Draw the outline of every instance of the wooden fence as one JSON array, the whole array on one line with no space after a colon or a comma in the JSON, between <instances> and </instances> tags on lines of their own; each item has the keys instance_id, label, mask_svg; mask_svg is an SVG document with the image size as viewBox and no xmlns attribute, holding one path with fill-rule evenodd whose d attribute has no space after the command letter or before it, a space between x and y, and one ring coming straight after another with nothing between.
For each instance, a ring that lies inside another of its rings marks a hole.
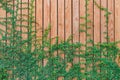
<instances>
[{"instance_id":1,"label":"wooden fence","mask_svg":"<svg viewBox=\"0 0 120 80\"><path fill-rule=\"evenodd\" d=\"M80 24L85 22L85 20L80 19L80 17L85 16L86 11L85 4L85 0L35 0L35 15L36 21L38 24L37 26L36 24L36 29L40 29L41 28L43 30L47 28L50 23L51 25L50 37L53 38L57 36L62 40L66 40L70 35L73 35L73 42L79 42L85 43L86 41L86 37L85 33L81 33L80 30L81 27ZM104 42L105 40L104 36L105 37L103 32L107 30L108 30L108 34L110 37L110 41L116 41L120 40L120 25L119 27L120 21L120 17L119 19L120 13L120 0L90 0L89 7L88 5L89 10L88 13L90 13L89 19L93 21L91 22L93 23L87 24L92 27L92 29L88 31L92 36L91 37L94 41L95 43L100 42ZM106 30L105 23L105 19L104 15L105 13L106 12L102 11L94 5L94 1L95 1L101 6L105 8L109 8L107 9L112 13L109 17L109 20L108 27ZM4 10L0 9L0 15L4 16L8 16ZM23 13L29 14L28 10L24 10L24 9L18 12ZM43 33L42 31L38 31L37 36L40 37L41 37ZM22 7L29 7L29 5L25 5L23 4L19 6ZM28 4L30 0L21 0L21 2L28 2ZM14 2L13 3L14 5Z\"/></svg>"},{"instance_id":2,"label":"wooden fence","mask_svg":"<svg viewBox=\"0 0 120 80\"><path fill-rule=\"evenodd\" d=\"M59 36L61 39L66 40L69 36L73 34L73 42L79 42L85 43L86 41L86 37L85 33L83 33L79 32L80 28L80 24L84 22L84 20L80 19L81 16L85 16L86 9L85 8L85 0L36 0L36 20L38 24L39 22L39 26L37 26L38 28L41 27L42 29L46 29L47 28L49 23L50 23L52 27L51 26L51 31L50 35L52 38L56 36ZM103 32L106 30L105 23L104 11L102 11L94 5L93 6L94 2L95 1L100 5L106 8L112 13L109 17L108 29L108 33L110 37L110 41L115 41L120 40L120 28L119 24L120 20L119 18L120 14L120 0L91 0L90 1L88 9L89 8L90 17L88 18L92 20L92 22L93 23L89 24L92 28L92 29L88 31L92 36L91 36L95 43L99 42L103 42L105 41L104 34ZM43 33L39 32L38 35L41 36L42 34ZM23 0L26 1L28 0Z\"/></svg>"},{"instance_id":3,"label":"wooden fence","mask_svg":"<svg viewBox=\"0 0 120 80\"><path fill-rule=\"evenodd\" d=\"M47 28L49 24L51 24L50 37L53 38L57 36L62 40L66 40L71 35L73 35L73 39L72 42L77 42L86 43L87 38L85 33L80 32L81 27L80 24L85 22L85 20L81 19L80 18L80 17L85 16L86 10L85 3L86 5L85 0L35 0L35 13L36 23L37 21L36 29L40 29L41 28L43 30ZM119 19L120 13L120 0L90 0L90 2L88 6L89 9L88 13L90 13L89 19L93 22L87 25L91 26L91 29L87 31L92 35L91 37L95 43L101 42L105 42L106 41L104 33L107 29L108 30L108 34L110 38L110 41L116 41L120 40L120 17ZM94 1L95 1L101 6L108 9L108 10L113 14L109 15L109 19L108 28L105 27L105 15L104 17L105 12L100 10L97 6L94 5ZM0 10L0 15L5 16L6 16L6 14L1 8ZM38 31L37 34L38 37L40 37L44 34L43 33L42 31ZM28 10L22 10L21 13L25 13L28 14ZM30 0L20 0L23 2L28 2L28 4ZM22 5L19 7L27 7L30 5ZM54 42L55 41L51 42L54 43Z\"/></svg>"},{"instance_id":4,"label":"wooden fence","mask_svg":"<svg viewBox=\"0 0 120 80\"><path fill-rule=\"evenodd\" d=\"M85 3L86 5L85 0L36 0L36 20L38 24L39 22L39 26L36 27L39 28L46 29L48 26L48 24L52 24L51 25L50 37L53 38L57 36L62 40L66 40L71 35L73 35L73 39L72 42L77 42L86 43L87 39L86 34L81 32L80 33L81 25L79 25L85 22L85 20L81 19L80 18L80 17L85 16L86 10ZM92 35L91 38L93 39L94 43L103 42L105 42L106 41L104 33L106 31L108 31L108 36L110 37L110 41L119 41L120 39L120 17L119 19L120 13L120 0L94 0L90 0L90 2L88 6L89 10L88 13L90 13L89 19L93 22L87 25L91 26L91 29L87 31ZM108 28L105 27L105 15L104 17L105 12L100 10L97 6L94 5L94 2L96 1L101 7L108 8L108 12L109 11L113 14L109 15L109 19ZM41 36L44 33L40 32L36 35ZM75 62L79 61L77 60L79 59L75 59ZM58 80L62 80L61 76ZM53 42L54 44L54 41ZM64 58L64 55L63 56Z\"/></svg>"},{"instance_id":5,"label":"wooden fence","mask_svg":"<svg viewBox=\"0 0 120 80\"><path fill-rule=\"evenodd\" d=\"M73 35L73 39L72 42L77 42L86 43L87 39L87 37L85 33L80 32L81 28L81 25L79 24L85 23L85 20L84 20L79 17L85 16L86 13L85 0L36 0L36 20L39 25L35 27L39 28L37 29L42 28L43 30L46 29L48 26L48 24L52 24L51 25L50 37L53 38L57 36L62 40L67 40L70 35ZM91 29L87 31L90 35L91 33L91 38L93 39L94 43L102 42L106 42L104 31L108 31L108 35L110 39L111 42L115 41L119 41L120 39L120 25L119 27L120 21L120 17L119 19L120 13L120 0L94 0L90 0L90 2L88 6L89 10L88 13L90 13L89 19L93 22L87 25L91 26ZM94 5L94 2L96 1L101 7L108 8L108 11L112 13L109 15L109 19L108 28L105 27L105 15L104 17L105 12L100 10L97 6ZM43 32L42 33L41 31L37 33L38 36L42 36ZM78 59L75 59L75 62L78 62ZM61 80L61 78L59 79ZM53 42L54 44L54 41ZM64 58L64 55L63 56Z\"/></svg>"}]
</instances>

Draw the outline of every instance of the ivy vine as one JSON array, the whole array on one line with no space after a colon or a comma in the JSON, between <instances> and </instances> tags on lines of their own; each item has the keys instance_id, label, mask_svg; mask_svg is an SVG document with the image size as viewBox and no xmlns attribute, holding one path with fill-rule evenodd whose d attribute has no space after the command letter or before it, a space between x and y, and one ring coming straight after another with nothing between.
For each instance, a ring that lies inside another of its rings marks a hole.
<instances>
[{"instance_id":1,"label":"ivy vine","mask_svg":"<svg viewBox=\"0 0 120 80\"><path fill-rule=\"evenodd\" d=\"M39 43L40 39L36 36L35 24L38 24L35 22L34 9L34 0L30 0L29 5L29 9L28 7L22 8L18 6L22 4L27 5L28 5L28 3L20 2L20 0L16 0L16 4L12 4L14 0L0 0L0 8L4 10L8 15L9 13L9 17L5 16L7 17L0 16L0 26L4 27L7 30L4 30L0 28L0 80L52 80L56 80L60 77L64 77L63 80L71 80L75 78L78 80L86 79L89 80L119 80L120 78L120 67L118 63L117 63L115 59L120 55L119 51L120 51L119 47L116 45L120 42L110 42L109 40L108 31L105 32L106 40L107 38L108 42L106 42L94 44L94 42L90 37L90 33L86 32L93 26L88 26L88 23L92 23L92 22L89 18L90 15L88 11L89 0L85 0L86 3L85 8L86 6L86 11L85 16L84 16L80 18L85 20L85 23L80 24L81 26L86 28L79 31L81 32L85 32L87 39L86 44L80 43L81 42L72 43L70 42L71 38L63 42L58 43L59 37L56 36L55 40L57 41L53 44L50 42L54 39L49 39L48 36L51 27L49 24L48 29L45 30L43 36L42 43L43 44ZM110 13L107 8L104 8L99 5L94 1L94 5L96 5L100 10L105 11L105 14L106 22L105 26L108 27L108 23L109 19L108 18L110 14ZM21 13L23 14L17 13L19 12L17 11L22 9L29 10L29 14L27 14ZM85 60L86 61L80 61L76 63L73 63L74 58L81 58ZM61 54L65 54L65 59L61 58ZM44 60L46 60L46 64L44 66L43 63ZM22 28L26 29L26 32L22 31ZM27 35L27 38L24 38L23 35ZM57 52L57 56L54 55L55 52ZM29 24L21 24L25 22ZM24 16L21 19L20 16ZM27 16L29 18L23 18ZM83 50L83 47L85 47L85 50ZM76 53L82 53L80 54L74 54ZM93 45L88 45L88 44L92 44ZM85 65L84 67L81 65Z\"/></svg>"}]
</instances>

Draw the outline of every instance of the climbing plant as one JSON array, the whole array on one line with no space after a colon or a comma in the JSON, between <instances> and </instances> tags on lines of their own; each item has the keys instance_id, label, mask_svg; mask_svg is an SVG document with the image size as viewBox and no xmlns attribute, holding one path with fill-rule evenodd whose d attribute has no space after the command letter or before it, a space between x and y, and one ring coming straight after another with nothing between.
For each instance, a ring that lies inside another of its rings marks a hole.
<instances>
[{"instance_id":1,"label":"climbing plant","mask_svg":"<svg viewBox=\"0 0 120 80\"><path fill-rule=\"evenodd\" d=\"M0 26L4 27L6 29L0 28L0 80L17 80L15 79L24 80L56 80L60 77L64 77L63 80L71 80L76 78L78 80L86 79L89 80L119 80L120 78L120 69L119 64L115 62L116 57L120 55L119 51L119 47L116 45L120 42L109 42L108 33L106 30L105 35L105 36L108 42L106 42L94 44L94 41L91 39L90 34L88 31L93 26L88 26L88 24L93 22L89 19L90 13L89 15L88 10L89 1L91 0L85 0L86 3L85 8L86 6L86 11L85 16L84 16L80 18L85 20L85 23L80 24L82 25L80 26L85 28L80 30L80 31L85 33L87 38L86 44L80 43L81 42L71 43L70 41L71 39L65 40L67 41L62 41L58 43L59 37L53 38L57 41L55 43L51 44L52 39L49 38L48 35L52 26L49 25L47 29L42 32L44 32L42 38L42 39L39 39L36 35L37 29L36 31L35 25L38 23L35 21L34 10L34 0L30 0L30 2L29 3L25 2L21 2L20 0L16 0L14 4L13 5L14 0L0 0L0 8L4 10L8 16L4 17L0 15ZM105 11L106 25L105 23L106 29L108 26L108 18L110 14L110 13L107 8L104 8L99 5L94 1L94 5L96 5L100 10ZM74 58L80 58L84 59L84 61L80 61L76 63L73 63ZM29 14L22 13L18 13L21 9L28 10ZM27 7L23 8L19 6L23 4L26 5L30 5ZM64 58L60 55L64 54L66 58ZM57 52L57 55L53 54ZM39 43L40 40L43 42ZM27 31L25 31L21 30L23 29ZM74 54L76 53L81 53L79 54ZM46 64L43 62L46 61ZM28 37L23 37L26 36ZM84 47L85 49L82 48Z\"/></svg>"}]
</instances>

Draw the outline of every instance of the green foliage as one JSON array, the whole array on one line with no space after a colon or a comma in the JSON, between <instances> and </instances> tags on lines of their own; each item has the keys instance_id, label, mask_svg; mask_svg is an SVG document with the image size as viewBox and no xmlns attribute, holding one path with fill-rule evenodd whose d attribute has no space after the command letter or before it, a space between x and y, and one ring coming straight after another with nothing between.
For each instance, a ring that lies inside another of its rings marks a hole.
<instances>
[{"instance_id":1,"label":"green foliage","mask_svg":"<svg viewBox=\"0 0 120 80\"><path fill-rule=\"evenodd\" d=\"M92 28L87 24L92 22L89 18L90 14L89 15L88 10L89 0L85 0L86 2L86 13L85 17L81 17L81 19L85 19L85 23L83 23L80 25L86 29L81 31L86 33L87 39L86 44L80 43L81 42L72 43L70 42L71 38L63 42L64 41L62 41L58 43L59 37L55 38L56 42L52 44L51 43L52 39L48 38L48 35L50 31L51 26L49 24L48 29L47 28L44 32L42 39L42 44L39 43L40 39L36 37L35 21L34 10L34 0L30 0L29 7L30 8L23 8L26 10L30 9L29 10L29 15L23 13L23 14L18 13L18 11L22 9L18 5L23 4L28 5L28 3L21 3L20 0L16 0L16 4L13 5L12 2L13 0L6 1L2 0L0 0L0 8L1 8L6 11L7 14L9 14L9 17L1 17L0 15L0 20L2 20L2 22L0 22L0 26L1 24L5 29L6 30L0 29L0 80L12 80L16 80L17 78L20 80L56 80L60 77L64 77L64 79L62 80L73 80L71 79L75 78L78 80L86 79L89 80L119 80L120 78L120 68L116 62L115 59L120 53L119 54L118 42L107 42L94 44L92 38L91 40L90 35L87 31ZM106 20L106 25L108 25L108 10L105 8L101 8L96 2L95 4L96 6L107 13L105 14ZM75 63L74 62L75 57L76 58L80 59L80 61ZM27 21L24 17L28 16ZM23 31L22 30L23 27L26 31L27 32ZM23 22L27 23L29 24L23 24ZM64 55L64 59L62 56L60 55ZM23 35L28 37L23 37ZM88 45L88 44L92 44L93 45ZM44 63L46 60L46 64ZM21 18L19 17L24 16ZM54 54L57 53L57 55ZM14 6L15 8L12 7Z\"/></svg>"},{"instance_id":2,"label":"green foliage","mask_svg":"<svg viewBox=\"0 0 120 80\"><path fill-rule=\"evenodd\" d=\"M0 80L7 80L8 75L6 70L1 68L0 69Z\"/></svg>"}]
</instances>

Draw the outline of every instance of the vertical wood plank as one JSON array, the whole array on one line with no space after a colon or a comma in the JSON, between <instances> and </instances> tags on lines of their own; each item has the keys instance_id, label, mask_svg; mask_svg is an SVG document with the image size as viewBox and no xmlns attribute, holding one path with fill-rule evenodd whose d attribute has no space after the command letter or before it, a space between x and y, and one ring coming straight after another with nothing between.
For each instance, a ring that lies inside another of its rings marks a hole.
<instances>
[{"instance_id":1,"label":"vertical wood plank","mask_svg":"<svg viewBox=\"0 0 120 80\"><path fill-rule=\"evenodd\" d=\"M115 32L114 24L115 26L114 19L114 0L108 0L108 9L110 13L111 11L111 14L109 16L108 29L108 35L110 39L110 42L113 42L114 40L114 32L115 34L114 30Z\"/></svg>"},{"instance_id":2,"label":"vertical wood plank","mask_svg":"<svg viewBox=\"0 0 120 80\"><path fill-rule=\"evenodd\" d=\"M48 26L50 23L50 0L44 0L44 30L48 28Z\"/></svg>"},{"instance_id":3,"label":"vertical wood plank","mask_svg":"<svg viewBox=\"0 0 120 80\"><path fill-rule=\"evenodd\" d=\"M11 31L11 27L12 27L10 23L8 23L7 26L7 30L6 31L10 33ZM5 21L10 22L11 20L9 17L13 16L11 15L13 14L7 13L6 17L9 18ZM8 8L9 6L8 5L9 4L13 5L13 1L9 2L7 5ZM10 44L10 40L7 40L7 44ZM12 6L10 8L14 9L12 7L14 6ZM9 36L8 34L7 36Z\"/></svg>"},{"instance_id":4,"label":"vertical wood plank","mask_svg":"<svg viewBox=\"0 0 120 80\"><path fill-rule=\"evenodd\" d=\"M73 20L71 20L72 18L72 11L71 13L72 9L72 6L71 8L72 2L71 0L65 0L65 40L67 40L72 34L71 30L72 32L71 28L72 30L72 25L71 27L72 23L71 21Z\"/></svg>"},{"instance_id":5,"label":"vertical wood plank","mask_svg":"<svg viewBox=\"0 0 120 80\"><path fill-rule=\"evenodd\" d=\"M119 19L120 13L120 0L114 0L115 5L114 3L115 11L115 41L120 41L120 17ZM120 67L120 55L117 55L116 59L115 60L119 67ZM120 43L119 42L118 47L120 47Z\"/></svg>"},{"instance_id":6,"label":"vertical wood plank","mask_svg":"<svg viewBox=\"0 0 120 80\"><path fill-rule=\"evenodd\" d=\"M28 6L29 8L28 4L28 0L21 0L22 4L21 7L22 5L22 11L21 9L22 17L22 23L21 21L22 25L22 40L27 40L28 36L29 35L25 32L28 32ZM21 79L26 79L26 75L25 77L21 77ZM24 8L24 9L23 10L23 8ZM23 27L24 26L26 27ZM26 43L26 45L27 45L27 44Z\"/></svg>"},{"instance_id":7,"label":"vertical wood plank","mask_svg":"<svg viewBox=\"0 0 120 80\"><path fill-rule=\"evenodd\" d=\"M87 36L86 34L87 40L87 44L86 42L87 46L88 47L93 46L93 43L91 41L93 40L94 34L93 36L94 32L94 24L93 26L94 22L93 20L94 16L94 12L93 14L94 8L94 7L93 3L94 5L93 0L89 0L91 1L88 1L88 5L86 11L87 15L88 13L89 15L87 19L87 20L91 22L87 22ZM89 71L93 69L93 67L91 67L95 64L93 59L92 61L91 59L91 64L88 64L89 60L86 60L86 71ZM87 11L87 9L88 9L88 10ZM94 55L93 56L94 58ZM87 79L87 78L86 77L86 79Z\"/></svg>"},{"instance_id":8,"label":"vertical wood plank","mask_svg":"<svg viewBox=\"0 0 120 80\"><path fill-rule=\"evenodd\" d=\"M60 40L59 41L61 40L64 41L64 33L65 35L64 28L64 0L58 0L58 36Z\"/></svg>"},{"instance_id":9,"label":"vertical wood plank","mask_svg":"<svg viewBox=\"0 0 120 80\"><path fill-rule=\"evenodd\" d=\"M115 0L115 39L116 41L120 41L120 17L119 19L120 13L120 0ZM120 47L120 43L118 46Z\"/></svg>"},{"instance_id":10,"label":"vertical wood plank","mask_svg":"<svg viewBox=\"0 0 120 80\"><path fill-rule=\"evenodd\" d=\"M19 21L21 17L20 13L21 14L20 8L20 4L19 3L18 8L19 8L17 13L19 14L17 17L17 21L15 22L19 25L20 25L20 21ZM16 30L20 31L20 26L18 26L17 25ZM14 1L14 4L17 4L17 1ZM14 10L16 10L16 6L14 6Z\"/></svg>"},{"instance_id":11,"label":"vertical wood plank","mask_svg":"<svg viewBox=\"0 0 120 80\"><path fill-rule=\"evenodd\" d=\"M79 18L80 20L79 15L79 0L73 0L73 43L79 42ZM75 57L73 61L73 63L78 63L79 62L79 58ZM78 54L80 53L76 53L74 54Z\"/></svg>"},{"instance_id":12,"label":"vertical wood plank","mask_svg":"<svg viewBox=\"0 0 120 80\"><path fill-rule=\"evenodd\" d=\"M87 30L87 34L89 34L91 35L87 37L87 40L91 39L92 40L93 40L93 36L94 32L93 34L94 29L93 22L94 24L93 20L94 12L93 14L93 9L94 5L93 4L93 0L90 0L89 3L88 7L88 11L86 12L91 16L88 16L88 20L92 21L90 22L88 22L87 26L90 27L91 27L91 28ZM92 46L91 42L89 45L88 43L88 46Z\"/></svg>"},{"instance_id":13,"label":"vertical wood plank","mask_svg":"<svg viewBox=\"0 0 120 80\"><path fill-rule=\"evenodd\" d=\"M100 42L100 30L101 32L100 27L100 10L95 4L94 7L94 43L96 44ZM100 0L96 0L96 2L99 6L100 4Z\"/></svg>"},{"instance_id":14,"label":"vertical wood plank","mask_svg":"<svg viewBox=\"0 0 120 80\"><path fill-rule=\"evenodd\" d=\"M114 3L115 11L115 16L114 14L115 18L115 41L120 41L120 30L119 32L120 29L120 25L119 27L120 23L120 17L119 19L120 13L120 9L119 11L120 7L120 0L116 0L114 1L115 5ZM120 67L120 56L118 54L115 60L119 67ZM119 42L118 47L120 47L120 43Z\"/></svg>"},{"instance_id":15,"label":"vertical wood plank","mask_svg":"<svg viewBox=\"0 0 120 80\"><path fill-rule=\"evenodd\" d=\"M36 27L37 33L36 34L37 38L41 38L40 39L38 43L42 44L42 33L43 21L42 16L43 18L42 14L43 16L43 10L42 12L43 8L42 6L43 6L42 2L43 4L43 0L36 0Z\"/></svg>"},{"instance_id":16,"label":"vertical wood plank","mask_svg":"<svg viewBox=\"0 0 120 80\"><path fill-rule=\"evenodd\" d=\"M101 39L100 36L101 36L100 32L101 34L100 30L101 32L101 25L100 18L101 20L100 14L100 10L95 4L94 2L94 44L100 43ZM100 7L100 0L96 0L96 2ZM100 67L96 68L98 69L98 72L100 72ZM99 55L99 57L100 57L100 56Z\"/></svg>"},{"instance_id":17,"label":"vertical wood plank","mask_svg":"<svg viewBox=\"0 0 120 80\"><path fill-rule=\"evenodd\" d=\"M64 0L58 0L58 31L59 43L62 41L64 41L64 36L65 38L64 33L65 35L64 28ZM61 57L64 58L64 57L63 53Z\"/></svg>"},{"instance_id":18,"label":"vertical wood plank","mask_svg":"<svg viewBox=\"0 0 120 80\"><path fill-rule=\"evenodd\" d=\"M51 38L53 38L57 37L57 0L51 0ZM53 43L57 40L54 39L52 43Z\"/></svg>"},{"instance_id":19,"label":"vertical wood plank","mask_svg":"<svg viewBox=\"0 0 120 80\"><path fill-rule=\"evenodd\" d=\"M106 17L104 16L106 12L102 10L101 11L101 43L106 42L107 42L106 38L104 37L106 37L106 33L105 32L107 31L106 22ZM101 0L101 5L99 5L103 8L107 8L107 0L103 0L105 1ZM101 66L100 68L100 72L104 72L106 70L103 70L103 67L105 66ZM103 58L104 56L102 52L100 57Z\"/></svg>"},{"instance_id":20,"label":"vertical wood plank","mask_svg":"<svg viewBox=\"0 0 120 80\"><path fill-rule=\"evenodd\" d=\"M22 17L22 24L26 27L22 27L22 33L23 31L22 35L22 39L27 39L28 35L27 37L27 34L24 33L28 31L27 26L28 28L28 15L27 17L28 13L28 3L27 5L28 1L29 0L22 0L22 3L26 3L27 4L22 4L22 8L26 8L24 9L22 9L22 14L23 12ZM24 20L26 21L23 21Z\"/></svg>"},{"instance_id":21,"label":"vertical wood plank","mask_svg":"<svg viewBox=\"0 0 120 80\"><path fill-rule=\"evenodd\" d=\"M80 0L80 17L85 17L85 1L84 0ZM86 43L86 34L84 32L80 32L80 42L84 44ZM80 24L86 23L85 22L85 20L80 18ZM85 30L85 27L84 27L80 25L80 30Z\"/></svg>"},{"instance_id":22,"label":"vertical wood plank","mask_svg":"<svg viewBox=\"0 0 120 80\"><path fill-rule=\"evenodd\" d=\"M57 0L51 0L51 40L52 38L51 43L52 44L56 43L57 31L57 23L58 25L57 21L58 23L57 18ZM54 54L54 56L57 56L57 51L55 51Z\"/></svg>"},{"instance_id":23,"label":"vertical wood plank","mask_svg":"<svg viewBox=\"0 0 120 80\"><path fill-rule=\"evenodd\" d=\"M86 17L85 16L85 0L80 0L80 17ZM83 44L87 43L86 42L86 33L84 32L80 32L80 42ZM80 63L81 63L80 67L84 69L81 70L82 73L85 73L85 59L84 58L80 58ZM85 23L85 19L82 19L80 18L80 24L83 24ZM80 30L86 30L85 26L82 26L80 25ZM81 47L81 50L85 50L85 47ZM82 54L84 54L84 52L79 53Z\"/></svg>"},{"instance_id":24,"label":"vertical wood plank","mask_svg":"<svg viewBox=\"0 0 120 80\"><path fill-rule=\"evenodd\" d=\"M4 30L5 32L7 31L7 26L6 23L7 21L6 18L7 16L6 16L6 11L4 9L0 7L0 42L5 43L6 44L6 40L4 40L2 39L3 36L8 36L3 32ZM8 72L10 75L8 77L8 79L11 78L11 71L8 71ZM0 54L0 58L2 58L2 56L4 55ZM5 24L4 26L3 24ZM0 5L1 6L1 5ZM2 31L1 31L2 30ZM3 47L4 48L4 47ZM5 50L4 51L5 51ZM3 52L3 51L2 51Z\"/></svg>"},{"instance_id":25,"label":"vertical wood plank","mask_svg":"<svg viewBox=\"0 0 120 80\"><path fill-rule=\"evenodd\" d=\"M104 15L105 15L105 11L101 11L101 42L107 42L106 37L105 39L106 35L107 34L103 33L107 31L106 23L106 19ZM107 8L107 0L101 0L101 7L106 8Z\"/></svg>"},{"instance_id":26,"label":"vertical wood plank","mask_svg":"<svg viewBox=\"0 0 120 80\"><path fill-rule=\"evenodd\" d=\"M54 44L56 42L57 32L57 0L51 0L51 37L52 39L51 44ZM54 53L56 57L57 53L57 52Z\"/></svg>"},{"instance_id":27,"label":"vertical wood plank","mask_svg":"<svg viewBox=\"0 0 120 80\"><path fill-rule=\"evenodd\" d=\"M17 4L18 8L17 15L18 13L17 18L16 24L20 26L15 26L15 29L18 31L22 30L21 29L21 20L20 22L21 16L21 11L20 7L21 9L21 4L20 4L15 0L13 0L14 5L13 3L14 7L13 6L15 12L17 10L16 5L17 3L18 5ZM15 75L14 75L14 79L17 80L21 79ZM14 57L15 60L16 58L16 60L20 58ZM22 34L17 35L20 36ZM18 42L21 41L20 39ZM19 50L21 50L20 47ZM14 69L16 67L15 65ZM20 0L19 2L21 2ZM17 73L13 73L15 74ZM16 14L15 13L15 15L16 15Z\"/></svg>"},{"instance_id":28,"label":"vertical wood plank","mask_svg":"<svg viewBox=\"0 0 120 80\"><path fill-rule=\"evenodd\" d=\"M0 22L0 29L6 31L6 26L1 25L3 22L4 24L6 20L4 19L6 16L6 11L1 8L0 9L0 19L1 17ZM0 33L0 38L2 38L2 35ZM6 34L3 34L3 31L2 34L4 35ZM1 6L1 5L0 4L0 6Z\"/></svg>"},{"instance_id":29,"label":"vertical wood plank","mask_svg":"<svg viewBox=\"0 0 120 80\"><path fill-rule=\"evenodd\" d=\"M42 40L43 30L42 32L43 28L43 0L36 0L36 6L35 4L36 12L36 34L37 40L38 38L37 44L41 44L42 46ZM38 61L40 60L37 61L39 66L42 66L42 61ZM41 56L40 54L39 56ZM38 70L39 72L39 69Z\"/></svg>"},{"instance_id":30,"label":"vertical wood plank","mask_svg":"<svg viewBox=\"0 0 120 80\"><path fill-rule=\"evenodd\" d=\"M44 31L46 28L47 30L50 23L50 12L51 14L50 9L50 0L43 0L44 2ZM48 60L46 59L43 60L43 65L45 66L46 65ZM50 34L49 32L48 38L50 38ZM49 54L49 53L48 52L48 54Z\"/></svg>"},{"instance_id":31,"label":"vertical wood plank","mask_svg":"<svg viewBox=\"0 0 120 80\"><path fill-rule=\"evenodd\" d=\"M29 0L29 15L31 15L31 13L33 17L30 16L30 19L32 19L32 31L36 31L32 34L35 34L34 38L31 39L36 41L32 42L32 51L37 50L36 47L37 49L37 43L38 45L37 38L37 31L36 18L37 17L36 14L36 0L31 1L33 0ZM38 78L37 74L37 70L34 71L36 72L34 76L32 76L32 80L36 80ZM38 61L36 61L36 65L37 64L41 63ZM36 53L35 55L36 59L38 56ZM32 13L31 9L33 8L33 13ZM33 4L32 5L32 3L33 3ZM30 24L30 23L29 22L29 24ZM38 63L38 62L39 62L39 63Z\"/></svg>"},{"instance_id":32,"label":"vertical wood plank","mask_svg":"<svg viewBox=\"0 0 120 80\"><path fill-rule=\"evenodd\" d=\"M65 40L68 40L72 35L72 0L65 0ZM67 61L67 66L69 67L66 67L66 71L69 71L70 67L71 69L72 63L68 63ZM72 41L73 40L70 40L70 44ZM66 60L67 60L67 59L66 58Z\"/></svg>"},{"instance_id":33,"label":"vertical wood plank","mask_svg":"<svg viewBox=\"0 0 120 80\"><path fill-rule=\"evenodd\" d=\"M65 5L64 7L65 2L64 4L65 0L58 0L58 35L59 39L58 43L61 43L59 42L64 41L65 34L64 36L65 32L64 29L65 25L64 27L65 23L63 22L65 22L64 19L65 16L64 12L65 14L64 9ZM59 55L64 59L65 57L65 55L59 51L57 52L62 54ZM62 76L57 79L60 80L64 79L64 77Z\"/></svg>"}]
</instances>

